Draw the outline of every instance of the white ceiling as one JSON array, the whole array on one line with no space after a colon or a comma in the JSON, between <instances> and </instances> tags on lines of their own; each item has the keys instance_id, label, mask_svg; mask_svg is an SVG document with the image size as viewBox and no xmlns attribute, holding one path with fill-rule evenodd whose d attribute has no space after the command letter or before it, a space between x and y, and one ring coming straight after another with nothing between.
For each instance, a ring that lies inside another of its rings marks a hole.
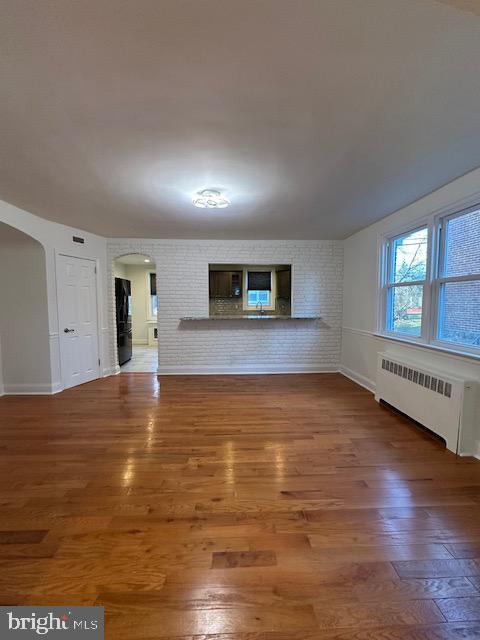
<instances>
[{"instance_id":1,"label":"white ceiling","mask_svg":"<svg viewBox=\"0 0 480 640\"><path fill-rule=\"evenodd\" d=\"M108 236L202 238L341 238L480 165L480 16L468 11L476 4L469 0L187 0L3 0L0 7L0 124L3 144L0 160L0 197L43 217ZM227 210L203 210L192 207L191 194L204 187L224 188L233 204Z\"/></svg>"}]
</instances>

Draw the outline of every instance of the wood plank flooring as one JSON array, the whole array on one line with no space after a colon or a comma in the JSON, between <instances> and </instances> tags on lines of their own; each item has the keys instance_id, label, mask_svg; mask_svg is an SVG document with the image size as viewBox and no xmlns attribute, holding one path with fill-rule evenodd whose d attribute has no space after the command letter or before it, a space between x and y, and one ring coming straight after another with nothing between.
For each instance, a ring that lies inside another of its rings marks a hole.
<instances>
[{"instance_id":1,"label":"wood plank flooring","mask_svg":"<svg viewBox=\"0 0 480 640\"><path fill-rule=\"evenodd\" d=\"M125 640L448 640L480 638L480 461L457 458L426 432L375 403L372 395L340 375L163 377L160 382L150 374L123 374L78 387L52 397L4 397L0 399L0 604L103 604L106 615L106 638Z\"/></svg>"}]
</instances>

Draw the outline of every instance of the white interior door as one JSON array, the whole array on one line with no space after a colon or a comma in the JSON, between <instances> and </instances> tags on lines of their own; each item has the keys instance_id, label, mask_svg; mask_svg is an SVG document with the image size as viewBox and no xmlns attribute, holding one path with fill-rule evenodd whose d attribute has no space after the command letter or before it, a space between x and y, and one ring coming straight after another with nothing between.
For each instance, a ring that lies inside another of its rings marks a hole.
<instances>
[{"instance_id":1,"label":"white interior door","mask_svg":"<svg viewBox=\"0 0 480 640\"><path fill-rule=\"evenodd\" d=\"M99 358L95 261L62 255L57 255L57 286L61 364L63 387L67 388L90 381L99 377Z\"/></svg>"}]
</instances>

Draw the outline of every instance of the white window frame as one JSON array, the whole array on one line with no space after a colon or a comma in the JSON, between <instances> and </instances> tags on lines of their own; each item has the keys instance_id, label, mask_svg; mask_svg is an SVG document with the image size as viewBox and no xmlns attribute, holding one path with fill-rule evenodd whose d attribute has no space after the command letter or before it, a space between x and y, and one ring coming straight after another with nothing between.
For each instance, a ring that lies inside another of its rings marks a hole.
<instances>
[{"instance_id":1,"label":"white window frame","mask_svg":"<svg viewBox=\"0 0 480 640\"><path fill-rule=\"evenodd\" d=\"M271 276L270 305L263 305L261 310L275 310L276 306L276 270L269 267L264 267L257 265L253 265L243 269L243 310L256 310L256 305L248 305L248 271L261 271L270 272Z\"/></svg>"},{"instance_id":2,"label":"white window frame","mask_svg":"<svg viewBox=\"0 0 480 640\"><path fill-rule=\"evenodd\" d=\"M436 256L432 280L432 298L434 302L431 317L432 336L431 343L436 346L445 349L460 349L464 351L480 357L480 347L443 340L439 338L442 319L440 318L441 304L441 293L444 285L451 282L471 282L480 280L480 273L466 275L466 276L444 276L446 249L446 228L449 221L480 209L480 204L436 218Z\"/></svg>"},{"instance_id":3,"label":"white window frame","mask_svg":"<svg viewBox=\"0 0 480 640\"><path fill-rule=\"evenodd\" d=\"M426 316L425 309L428 298L428 292L429 254L430 246L429 240L430 230L428 224L421 224L400 233L385 237L383 253L383 260L382 303L383 314L382 323L383 332L387 335L404 339L414 342L422 342L427 340L427 329L425 320ZM399 283L392 282L393 264L393 246L395 242L422 229L426 229L427 233L428 243L426 271L426 278L422 280L410 280ZM407 286L423 286L422 305L422 312L421 335L417 336L392 330L388 328L388 323L390 316L390 311L394 289Z\"/></svg>"},{"instance_id":4,"label":"white window frame","mask_svg":"<svg viewBox=\"0 0 480 640\"><path fill-rule=\"evenodd\" d=\"M440 295L442 286L449 282L480 280L480 274L445 277L441 271L444 259L446 235L444 231L449 220L480 209L480 193L473 201L460 204L456 207L450 207L379 236L379 268L377 304L377 335L395 340L458 354L480 358L480 348L439 339L440 319ZM392 251L393 241L426 227L428 231L428 241L426 270L427 278L423 281L411 281L395 285L389 282L392 265ZM387 326L388 316L389 291L395 286L423 285L422 327L420 337L389 330Z\"/></svg>"}]
</instances>

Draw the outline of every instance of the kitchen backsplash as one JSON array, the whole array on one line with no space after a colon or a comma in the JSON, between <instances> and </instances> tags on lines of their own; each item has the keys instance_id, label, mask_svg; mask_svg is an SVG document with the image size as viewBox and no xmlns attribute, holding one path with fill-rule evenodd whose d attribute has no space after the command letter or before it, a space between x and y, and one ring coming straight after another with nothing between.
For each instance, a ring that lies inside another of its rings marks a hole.
<instances>
[{"instance_id":1,"label":"kitchen backsplash","mask_svg":"<svg viewBox=\"0 0 480 640\"><path fill-rule=\"evenodd\" d=\"M247 311L243 310L242 299L240 298L217 298L209 300L209 315L236 315L255 314L259 312L255 310ZM267 314L290 315L291 311L291 307L290 300L278 298L276 302L276 308L274 311L268 310Z\"/></svg>"}]
</instances>

